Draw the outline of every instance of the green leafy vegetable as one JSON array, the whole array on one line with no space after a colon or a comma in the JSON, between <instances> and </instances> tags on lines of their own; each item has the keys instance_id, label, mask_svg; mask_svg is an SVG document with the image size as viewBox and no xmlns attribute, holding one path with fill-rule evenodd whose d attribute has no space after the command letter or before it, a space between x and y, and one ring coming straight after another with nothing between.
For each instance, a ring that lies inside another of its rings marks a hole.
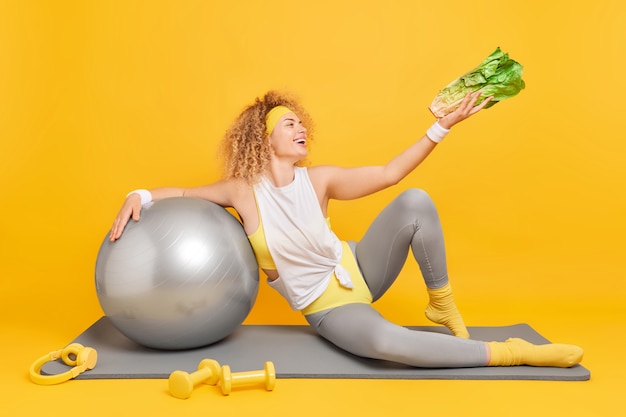
<instances>
[{"instance_id":1,"label":"green leafy vegetable","mask_svg":"<svg viewBox=\"0 0 626 417\"><path fill-rule=\"evenodd\" d=\"M456 79L438 93L429 107L432 113L439 118L457 109L467 93L481 90L481 96L476 104L478 104L488 97L493 95L493 99L484 108L489 108L498 102L516 95L525 87L525 83L522 79L523 66L512 59L498 47L495 51L484 60L478 67Z\"/></svg>"}]
</instances>

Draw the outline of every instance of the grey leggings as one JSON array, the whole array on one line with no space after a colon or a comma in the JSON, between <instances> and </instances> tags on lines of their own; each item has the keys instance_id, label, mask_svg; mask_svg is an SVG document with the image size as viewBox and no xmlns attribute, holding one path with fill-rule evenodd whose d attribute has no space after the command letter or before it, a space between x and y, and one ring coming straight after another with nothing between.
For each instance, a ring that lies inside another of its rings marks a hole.
<instances>
[{"instance_id":1,"label":"grey leggings","mask_svg":"<svg viewBox=\"0 0 626 417\"><path fill-rule=\"evenodd\" d=\"M437 289L447 284L448 278L442 230L436 208L428 195L420 189L410 189L403 192L381 212L358 243L349 242L357 260L360 269L371 292L374 301L381 297L393 283L404 265L410 248L418 264L427 287ZM441 333L410 330L387 321L371 305L354 303L326 310L306 316L307 321L323 337L339 347L358 356L392 361L418 367L467 367L486 366L487 358L484 342L465 339Z\"/></svg>"}]
</instances>

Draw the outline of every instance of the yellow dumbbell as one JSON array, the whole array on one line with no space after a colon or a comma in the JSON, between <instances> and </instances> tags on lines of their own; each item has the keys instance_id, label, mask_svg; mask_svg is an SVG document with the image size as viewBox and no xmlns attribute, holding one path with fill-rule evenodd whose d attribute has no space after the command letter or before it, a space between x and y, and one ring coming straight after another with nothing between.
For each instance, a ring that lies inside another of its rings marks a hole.
<instances>
[{"instance_id":1,"label":"yellow dumbbell","mask_svg":"<svg viewBox=\"0 0 626 417\"><path fill-rule=\"evenodd\" d=\"M190 374L184 371L178 370L171 373L169 377L169 388L171 395L177 398L185 399L190 397L194 388L198 383L203 382L210 385L216 385L220 378L221 372L219 363L212 359L203 359L198 366L198 370Z\"/></svg>"},{"instance_id":2,"label":"yellow dumbbell","mask_svg":"<svg viewBox=\"0 0 626 417\"><path fill-rule=\"evenodd\" d=\"M276 380L276 375L273 363L268 361L266 362L263 370L252 371L231 373L230 367L227 365L222 366L221 373L221 377L219 383L221 390L224 395L229 395L233 387L257 384L264 384L266 390L270 391L274 388Z\"/></svg>"}]
</instances>

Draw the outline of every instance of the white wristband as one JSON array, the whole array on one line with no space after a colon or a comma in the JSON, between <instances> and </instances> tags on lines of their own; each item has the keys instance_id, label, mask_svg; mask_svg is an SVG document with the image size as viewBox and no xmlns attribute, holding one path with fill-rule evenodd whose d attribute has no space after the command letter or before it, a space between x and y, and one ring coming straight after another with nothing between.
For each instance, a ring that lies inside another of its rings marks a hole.
<instances>
[{"instance_id":1,"label":"white wristband","mask_svg":"<svg viewBox=\"0 0 626 417\"><path fill-rule=\"evenodd\" d=\"M140 197L141 201L141 205L144 206L152 202L152 195L149 190L143 189L139 189L137 190L131 191L131 192L127 194L127 197L134 193L138 194Z\"/></svg>"},{"instance_id":2,"label":"white wristband","mask_svg":"<svg viewBox=\"0 0 626 417\"><path fill-rule=\"evenodd\" d=\"M450 131L450 129L443 128L436 120L427 131L426 136L432 141L436 143L441 143L445 137Z\"/></svg>"}]
</instances>

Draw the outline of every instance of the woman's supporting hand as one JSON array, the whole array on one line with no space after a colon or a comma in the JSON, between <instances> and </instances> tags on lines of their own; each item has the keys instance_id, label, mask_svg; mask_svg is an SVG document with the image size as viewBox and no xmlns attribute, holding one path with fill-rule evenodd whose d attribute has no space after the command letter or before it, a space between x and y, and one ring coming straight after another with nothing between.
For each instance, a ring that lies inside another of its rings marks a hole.
<instances>
[{"instance_id":1,"label":"woman's supporting hand","mask_svg":"<svg viewBox=\"0 0 626 417\"><path fill-rule=\"evenodd\" d=\"M468 118L483 109L493 98L492 96L488 97L478 105L475 105L481 94L480 90L473 93L468 93L463 100L459 107L454 111L439 119L439 123L443 128L449 129L456 124Z\"/></svg>"},{"instance_id":2,"label":"woman's supporting hand","mask_svg":"<svg viewBox=\"0 0 626 417\"><path fill-rule=\"evenodd\" d=\"M113 242L121 237L125 227L131 218L135 221L139 221L140 217L140 213L142 208L140 195L136 193L131 193L126 199L115 219L111 229L109 238L111 242Z\"/></svg>"}]
</instances>

